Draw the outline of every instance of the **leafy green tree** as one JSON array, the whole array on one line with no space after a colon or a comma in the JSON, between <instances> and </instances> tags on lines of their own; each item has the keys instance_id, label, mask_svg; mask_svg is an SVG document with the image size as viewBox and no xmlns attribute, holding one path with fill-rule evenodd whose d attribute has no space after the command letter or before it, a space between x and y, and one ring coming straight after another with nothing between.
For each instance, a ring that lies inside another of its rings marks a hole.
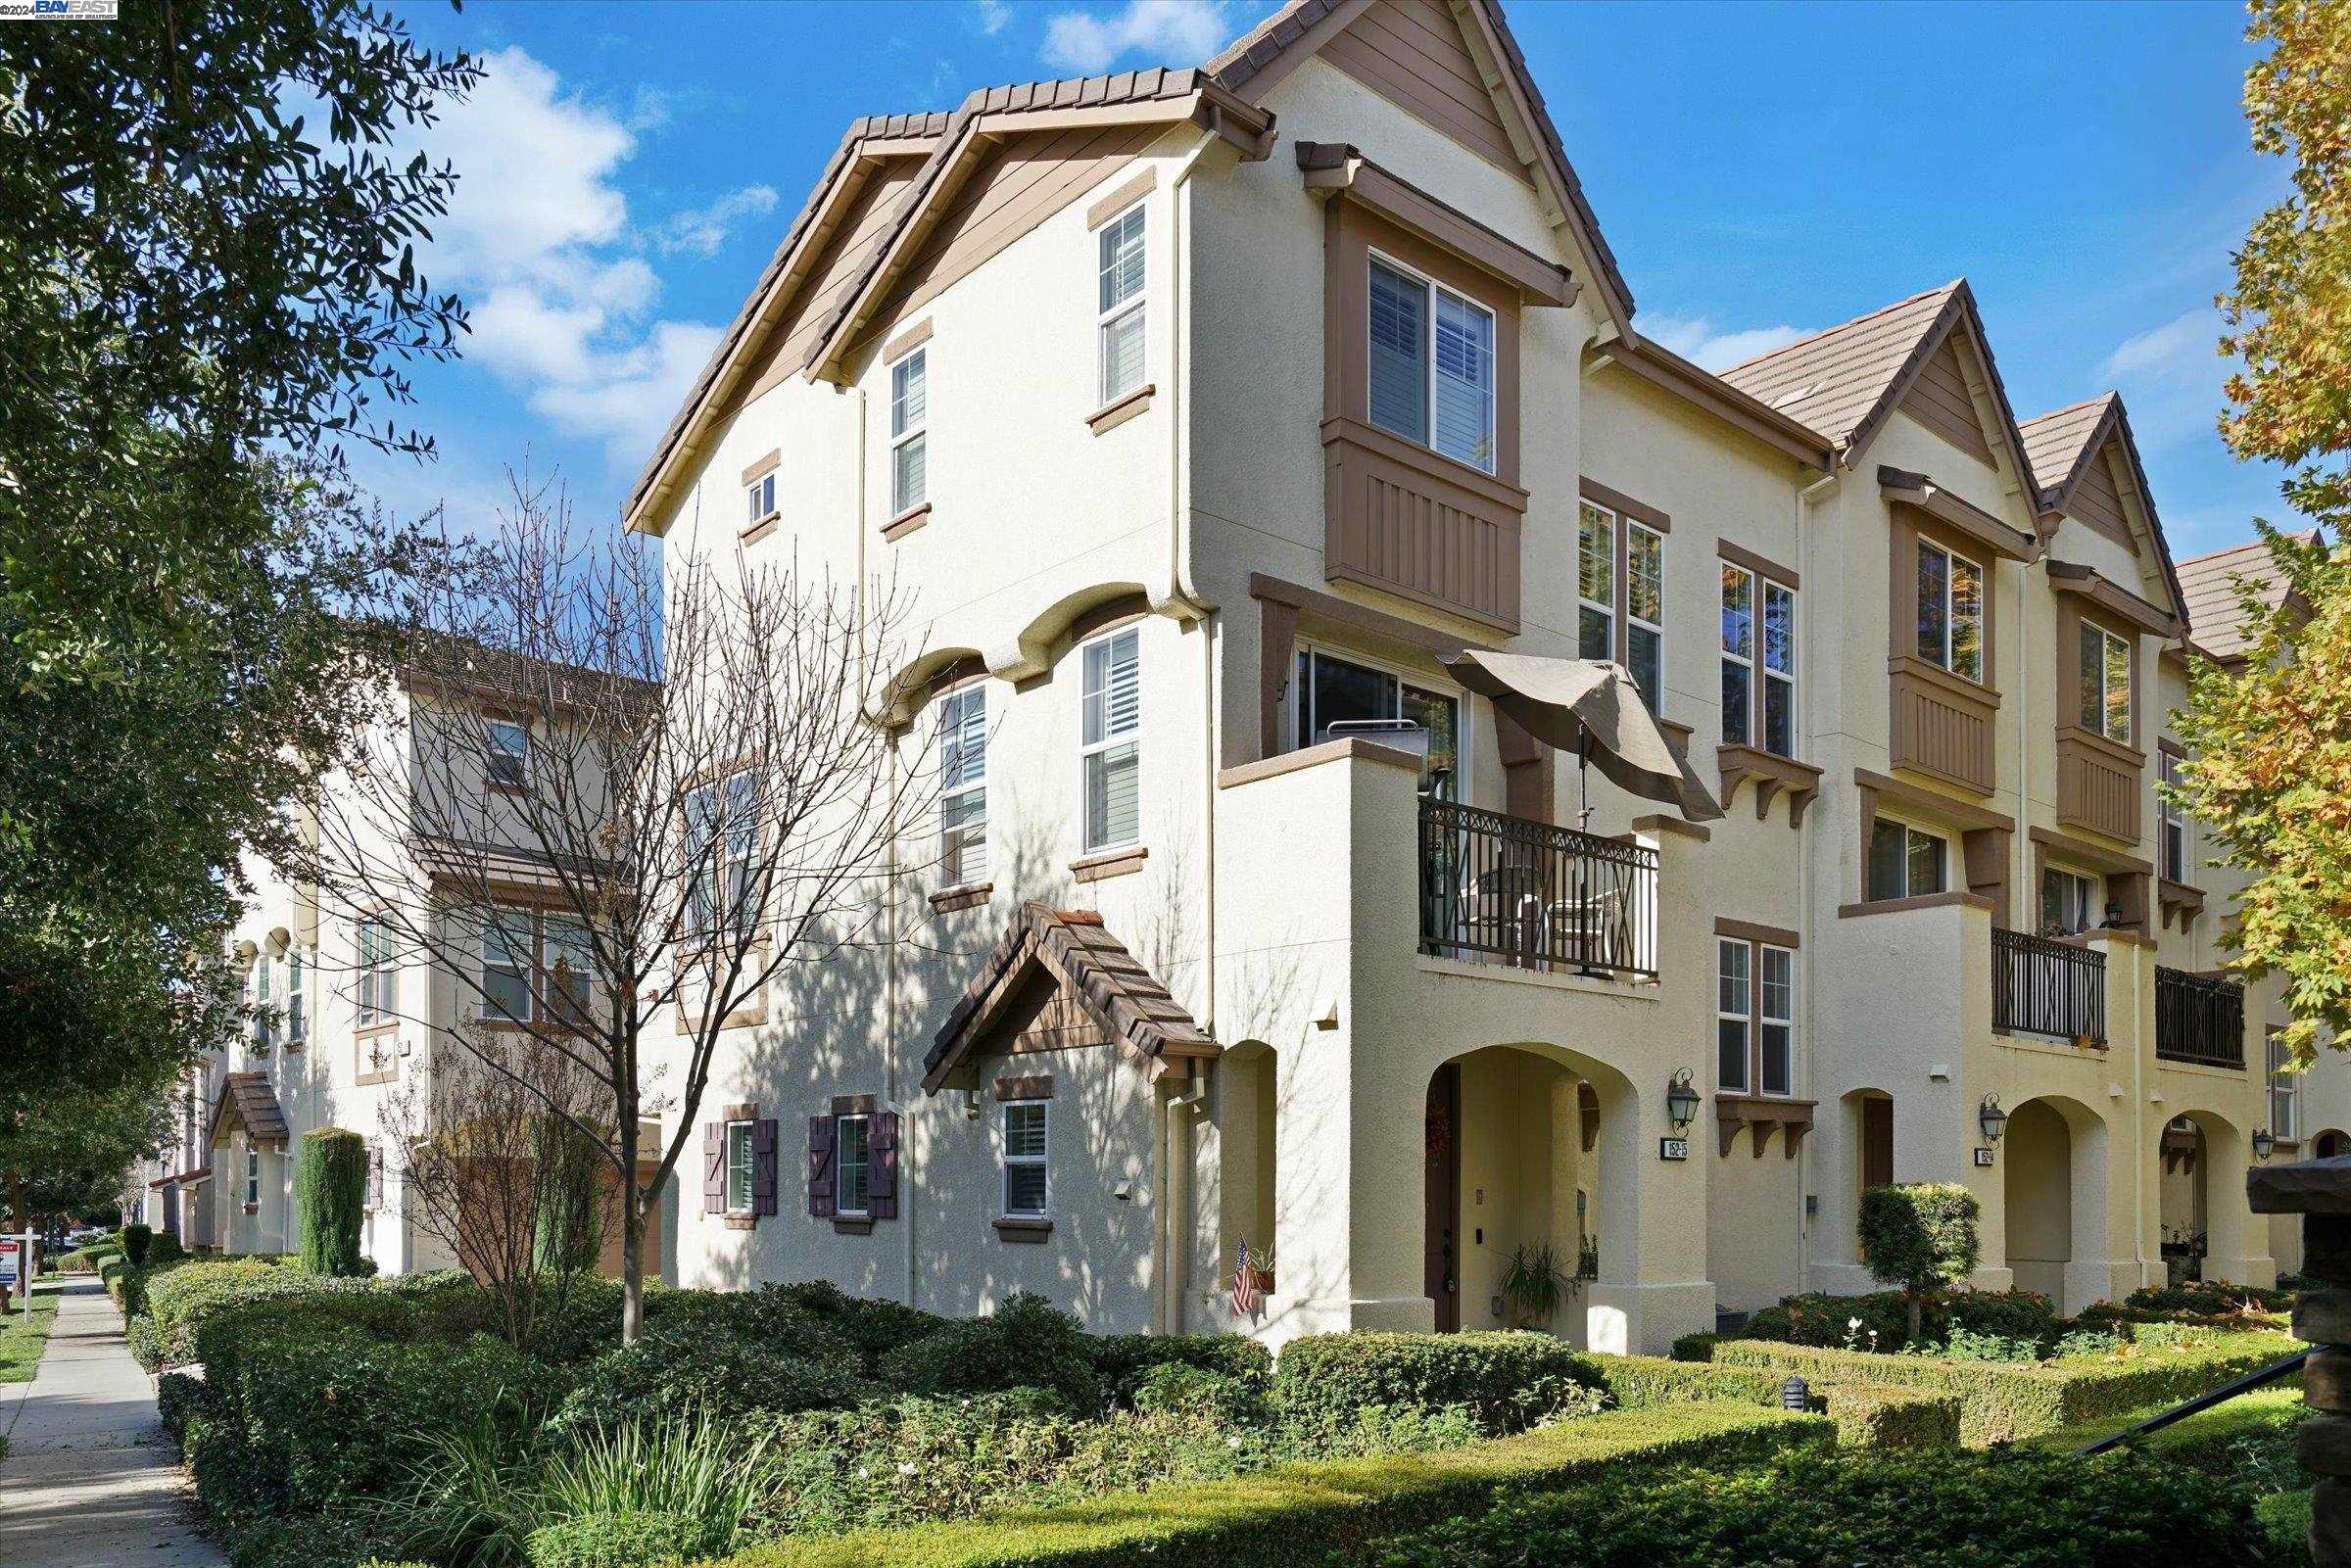
<instances>
[{"instance_id":1,"label":"leafy green tree","mask_svg":"<svg viewBox=\"0 0 2351 1568\"><path fill-rule=\"evenodd\" d=\"M368 1180L369 1156L365 1140L358 1133L332 1126L306 1131L300 1143L295 1173L295 1204L299 1221L299 1252L304 1266L312 1273L334 1276L352 1276L360 1273L360 1238Z\"/></svg>"},{"instance_id":2,"label":"leafy green tree","mask_svg":"<svg viewBox=\"0 0 2351 1568\"><path fill-rule=\"evenodd\" d=\"M1871 1187L1862 1192L1858 1241L1873 1278L1903 1291L1907 1314L1907 1339L1915 1344L1921 1336L1923 1305L1927 1297L1973 1270L1980 1259L1979 1202L1964 1185L1928 1183Z\"/></svg>"},{"instance_id":3,"label":"leafy green tree","mask_svg":"<svg viewBox=\"0 0 2351 1568\"><path fill-rule=\"evenodd\" d=\"M2231 861L2257 874L2238 901L2233 967L2248 978L2283 974L2291 1022L2282 1036L2299 1060L2310 1061L2323 1028L2339 1041L2351 1027L2351 553L2340 543L2351 520L2351 7L2338 0L2254 0L2248 37L2272 48L2247 73L2244 100L2255 149L2293 160L2292 193L2256 218L2236 259L2234 287L2219 301L2229 329L2220 349L2238 357L2220 429L2237 455L2288 464L2285 499L2325 527L2311 543L2256 523L2290 590L2283 603L2267 605L2245 593L2249 658L2235 672L2196 660L2187 709L2175 722L2192 756L2171 797L2201 821Z\"/></svg>"}]
</instances>

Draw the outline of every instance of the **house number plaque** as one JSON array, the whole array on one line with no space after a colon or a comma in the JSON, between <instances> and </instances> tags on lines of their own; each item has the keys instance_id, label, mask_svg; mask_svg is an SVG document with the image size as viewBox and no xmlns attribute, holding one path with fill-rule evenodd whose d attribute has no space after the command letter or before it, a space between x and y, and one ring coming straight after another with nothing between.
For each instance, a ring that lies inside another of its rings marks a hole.
<instances>
[{"instance_id":1,"label":"house number plaque","mask_svg":"<svg viewBox=\"0 0 2351 1568\"><path fill-rule=\"evenodd\" d=\"M1672 1162L1688 1161L1689 1155L1689 1139L1682 1137L1662 1137L1659 1146L1659 1157L1661 1161Z\"/></svg>"}]
</instances>

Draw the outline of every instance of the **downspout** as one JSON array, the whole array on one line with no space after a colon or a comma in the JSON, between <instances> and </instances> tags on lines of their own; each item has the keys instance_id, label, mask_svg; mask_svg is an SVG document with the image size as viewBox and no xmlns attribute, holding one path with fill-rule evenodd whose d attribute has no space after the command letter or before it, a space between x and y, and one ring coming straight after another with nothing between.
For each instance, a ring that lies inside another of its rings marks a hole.
<instances>
[{"instance_id":1,"label":"downspout","mask_svg":"<svg viewBox=\"0 0 2351 1568\"><path fill-rule=\"evenodd\" d=\"M1803 951L1816 957L1819 949L1815 940L1816 877L1810 852L1815 839L1814 828L1799 824L1799 865L1804 868L1799 931ZM1801 1143L1798 1148L1797 1278L1799 1291L1809 1288L1808 1267L1809 1223L1802 1201L1809 1175L1807 1151ZM1833 460L1828 471L1819 479L1797 491L1795 512L1795 552L1799 568L1806 567L1805 523L1813 495L1838 482L1840 473ZM1816 1077L1817 999L1818 986L1813 975L1807 973L1803 989L1803 1037L1806 1042L1807 1077ZM1810 703L1801 701L1809 743ZM1807 658L1803 667L1808 674L1811 661Z\"/></svg>"}]
</instances>

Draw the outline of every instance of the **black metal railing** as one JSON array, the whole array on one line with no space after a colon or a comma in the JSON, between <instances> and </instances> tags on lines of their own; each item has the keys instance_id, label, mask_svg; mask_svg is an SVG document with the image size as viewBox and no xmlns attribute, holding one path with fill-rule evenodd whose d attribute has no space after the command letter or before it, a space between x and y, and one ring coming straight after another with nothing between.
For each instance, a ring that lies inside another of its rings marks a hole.
<instances>
[{"instance_id":1,"label":"black metal railing","mask_svg":"<svg viewBox=\"0 0 2351 1568\"><path fill-rule=\"evenodd\" d=\"M1655 922L1657 855L1651 847L1423 796L1419 808L1420 932L1423 950L1442 957L1491 956L1514 965L1541 970L1645 977L1656 974Z\"/></svg>"},{"instance_id":2,"label":"black metal railing","mask_svg":"<svg viewBox=\"0 0 2351 1568\"><path fill-rule=\"evenodd\" d=\"M2100 1042L2105 1040L2105 955L2084 945L1995 927L1991 930L1993 967L1993 1027L1999 1031L2035 1033Z\"/></svg>"},{"instance_id":3,"label":"black metal railing","mask_svg":"<svg viewBox=\"0 0 2351 1568\"><path fill-rule=\"evenodd\" d=\"M2156 968L2156 1046L2158 1059L2231 1069L2243 1069L2243 989L2238 983L2160 966Z\"/></svg>"}]
</instances>

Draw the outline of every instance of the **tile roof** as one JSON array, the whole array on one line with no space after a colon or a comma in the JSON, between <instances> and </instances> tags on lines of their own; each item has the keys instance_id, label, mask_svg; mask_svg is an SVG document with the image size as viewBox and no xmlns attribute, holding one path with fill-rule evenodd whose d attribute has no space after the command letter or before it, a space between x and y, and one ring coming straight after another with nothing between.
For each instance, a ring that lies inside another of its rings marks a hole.
<instances>
[{"instance_id":1,"label":"tile roof","mask_svg":"<svg viewBox=\"0 0 2351 1568\"><path fill-rule=\"evenodd\" d=\"M1219 1049L1155 975L1109 931L1098 912L1058 910L1034 900L1026 902L937 1031L925 1061L924 1088L934 1094L958 1063L984 1040L1024 971L1034 965L1052 977L1150 1077L1167 1071L1171 1056L1215 1056Z\"/></svg>"},{"instance_id":2,"label":"tile roof","mask_svg":"<svg viewBox=\"0 0 2351 1568\"><path fill-rule=\"evenodd\" d=\"M1901 376L1930 345L1967 286L1961 278L1884 307L1717 372L1720 379L1849 449L1859 445L1880 415Z\"/></svg>"},{"instance_id":3,"label":"tile roof","mask_svg":"<svg viewBox=\"0 0 2351 1568\"><path fill-rule=\"evenodd\" d=\"M233 1114L252 1141L285 1143L289 1133L289 1126L265 1071L255 1070L225 1075L213 1118L211 1141L216 1144L223 1132L223 1118Z\"/></svg>"},{"instance_id":4,"label":"tile roof","mask_svg":"<svg viewBox=\"0 0 2351 1568\"><path fill-rule=\"evenodd\" d=\"M2093 440L2110 407L2120 403L2120 394L2110 391L2076 404L2018 422L2035 484L2045 493L2055 494L2075 478L2093 447Z\"/></svg>"},{"instance_id":5,"label":"tile roof","mask_svg":"<svg viewBox=\"0 0 2351 1568\"><path fill-rule=\"evenodd\" d=\"M2184 597L2183 605L2195 643L2213 658L2225 660L2241 656L2247 647L2245 615L2232 586L2240 579L2253 584L2261 603L2274 607L2285 597L2287 586L2263 541L2258 539L2179 562L2178 571ZM2316 530L2307 530L2291 537L2308 543Z\"/></svg>"}]
</instances>

